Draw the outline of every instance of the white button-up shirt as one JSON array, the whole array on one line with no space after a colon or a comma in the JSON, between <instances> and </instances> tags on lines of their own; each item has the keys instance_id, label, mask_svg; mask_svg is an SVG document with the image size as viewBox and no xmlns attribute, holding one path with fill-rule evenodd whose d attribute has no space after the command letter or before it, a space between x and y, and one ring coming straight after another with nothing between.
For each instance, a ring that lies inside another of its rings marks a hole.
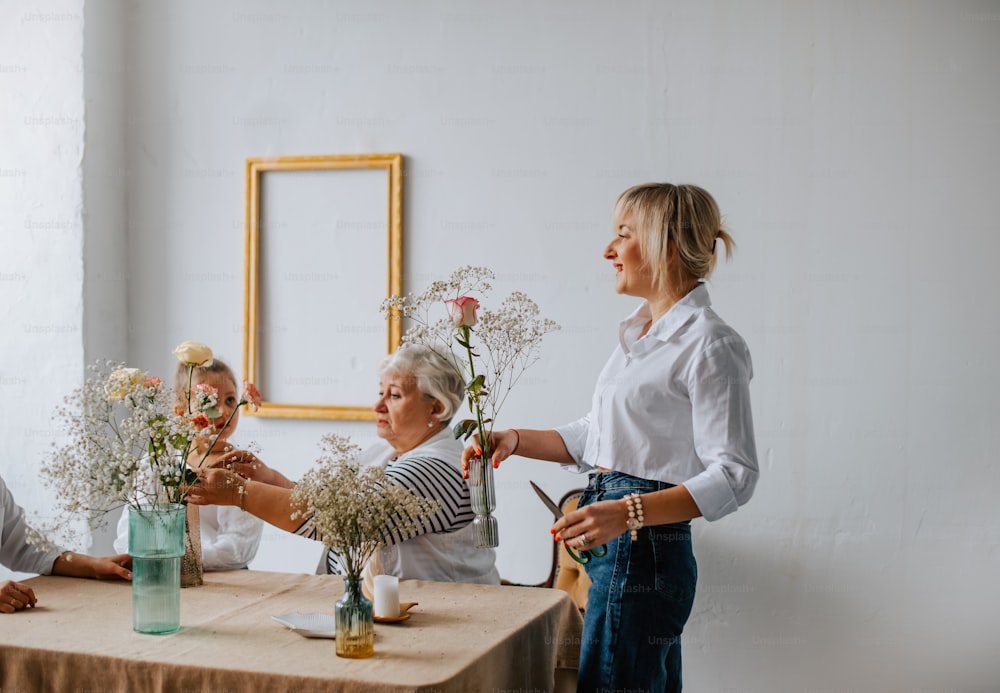
<instances>
[{"instance_id":1,"label":"white button-up shirt","mask_svg":"<svg viewBox=\"0 0 1000 693\"><path fill-rule=\"evenodd\" d=\"M569 469L582 472L602 467L642 478L686 486L705 519L714 520L734 511L751 497L759 474L748 385L752 376L751 356L743 339L713 311L707 289L702 283L669 309L640 339L639 334L653 316L646 301L620 324L620 342L598 378L589 415L557 429L575 462Z\"/></svg>"},{"instance_id":2,"label":"white button-up shirt","mask_svg":"<svg viewBox=\"0 0 1000 693\"><path fill-rule=\"evenodd\" d=\"M62 551L61 549L44 550L29 544L27 540L29 528L25 521L23 509L15 502L2 477L0 477L0 564L14 571L50 574L54 563Z\"/></svg>"}]
</instances>

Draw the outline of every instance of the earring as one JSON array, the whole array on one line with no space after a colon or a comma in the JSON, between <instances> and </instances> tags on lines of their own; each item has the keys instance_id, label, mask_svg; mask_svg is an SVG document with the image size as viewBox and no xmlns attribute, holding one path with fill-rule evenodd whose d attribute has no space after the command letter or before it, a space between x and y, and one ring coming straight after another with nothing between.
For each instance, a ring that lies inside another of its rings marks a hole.
<instances>
[{"instance_id":1,"label":"earring","mask_svg":"<svg viewBox=\"0 0 1000 693\"><path fill-rule=\"evenodd\" d=\"M429 428L433 428L435 424L435 422L436 421L433 420L429 421L427 427Z\"/></svg>"}]
</instances>

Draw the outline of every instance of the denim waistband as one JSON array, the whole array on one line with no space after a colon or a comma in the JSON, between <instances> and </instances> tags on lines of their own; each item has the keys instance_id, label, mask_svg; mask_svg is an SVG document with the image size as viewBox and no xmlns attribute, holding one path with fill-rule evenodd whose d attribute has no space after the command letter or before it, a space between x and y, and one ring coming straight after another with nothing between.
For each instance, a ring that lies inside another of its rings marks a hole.
<instances>
[{"instance_id":1,"label":"denim waistband","mask_svg":"<svg viewBox=\"0 0 1000 693\"><path fill-rule=\"evenodd\" d=\"M588 490L598 491L608 489L627 489L642 493L656 491L671 488L676 485L670 483L640 478L621 472L614 471L610 472L593 472L589 476Z\"/></svg>"}]
</instances>

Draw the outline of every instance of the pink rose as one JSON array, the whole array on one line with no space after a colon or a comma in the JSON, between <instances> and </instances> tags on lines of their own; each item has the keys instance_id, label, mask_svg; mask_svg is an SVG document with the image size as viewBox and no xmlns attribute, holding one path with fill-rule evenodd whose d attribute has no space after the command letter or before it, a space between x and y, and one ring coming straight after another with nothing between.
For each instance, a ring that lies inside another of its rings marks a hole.
<instances>
[{"instance_id":1,"label":"pink rose","mask_svg":"<svg viewBox=\"0 0 1000 693\"><path fill-rule=\"evenodd\" d=\"M143 384L143 387L148 388L159 388L163 383L162 379L156 376L151 376L146 378Z\"/></svg>"},{"instance_id":2,"label":"pink rose","mask_svg":"<svg viewBox=\"0 0 1000 693\"><path fill-rule=\"evenodd\" d=\"M478 300L472 297L467 296L463 296L458 298L447 300L446 302L449 318L456 327L473 327L477 322L476 310L480 307Z\"/></svg>"},{"instance_id":3,"label":"pink rose","mask_svg":"<svg viewBox=\"0 0 1000 693\"><path fill-rule=\"evenodd\" d=\"M245 380L243 381L244 389L243 398L250 406L255 413L259 408L262 402L262 396L261 394L254 384Z\"/></svg>"}]
</instances>

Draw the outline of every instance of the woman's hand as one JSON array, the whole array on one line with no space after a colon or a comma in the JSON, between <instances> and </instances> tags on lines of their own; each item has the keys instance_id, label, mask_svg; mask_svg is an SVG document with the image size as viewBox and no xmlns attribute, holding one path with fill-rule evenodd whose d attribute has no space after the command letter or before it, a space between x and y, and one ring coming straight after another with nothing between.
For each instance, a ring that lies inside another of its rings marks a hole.
<instances>
[{"instance_id":1,"label":"woman's hand","mask_svg":"<svg viewBox=\"0 0 1000 693\"><path fill-rule=\"evenodd\" d=\"M8 580L0 583L0 613L13 613L22 609L35 606L37 602L34 592L29 586Z\"/></svg>"},{"instance_id":2,"label":"woman's hand","mask_svg":"<svg viewBox=\"0 0 1000 693\"><path fill-rule=\"evenodd\" d=\"M618 500L599 501L568 513L556 521L550 531L555 535L555 540L560 541L577 551L585 550L608 543L627 531L628 508L623 498Z\"/></svg>"},{"instance_id":3,"label":"woman's hand","mask_svg":"<svg viewBox=\"0 0 1000 693\"><path fill-rule=\"evenodd\" d=\"M515 428L503 431L494 431L490 438L493 450L491 460L494 468L498 468L500 463L511 456L519 446L520 438L519 433ZM462 456L462 463L463 477L468 479L468 461L473 458L481 456L483 451L478 447L478 438L474 437L475 443L464 450Z\"/></svg>"},{"instance_id":4,"label":"woman's hand","mask_svg":"<svg viewBox=\"0 0 1000 693\"><path fill-rule=\"evenodd\" d=\"M225 455L207 466L215 468L222 468L234 472L243 478L285 488L291 488L295 485L278 471L271 468L253 454L247 451L236 451Z\"/></svg>"},{"instance_id":5,"label":"woman's hand","mask_svg":"<svg viewBox=\"0 0 1000 693\"><path fill-rule=\"evenodd\" d=\"M211 468L198 471L198 483L186 488L187 494L187 502L194 505L239 505L239 489L248 481L237 473L223 468Z\"/></svg>"},{"instance_id":6,"label":"woman's hand","mask_svg":"<svg viewBox=\"0 0 1000 693\"><path fill-rule=\"evenodd\" d=\"M127 554L121 554L109 557L96 557L68 551L60 555L53 564L52 573L54 575L100 579L117 579L132 580L132 575L130 569L132 565L132 558Z\"/></svg>"}]
</instances>

